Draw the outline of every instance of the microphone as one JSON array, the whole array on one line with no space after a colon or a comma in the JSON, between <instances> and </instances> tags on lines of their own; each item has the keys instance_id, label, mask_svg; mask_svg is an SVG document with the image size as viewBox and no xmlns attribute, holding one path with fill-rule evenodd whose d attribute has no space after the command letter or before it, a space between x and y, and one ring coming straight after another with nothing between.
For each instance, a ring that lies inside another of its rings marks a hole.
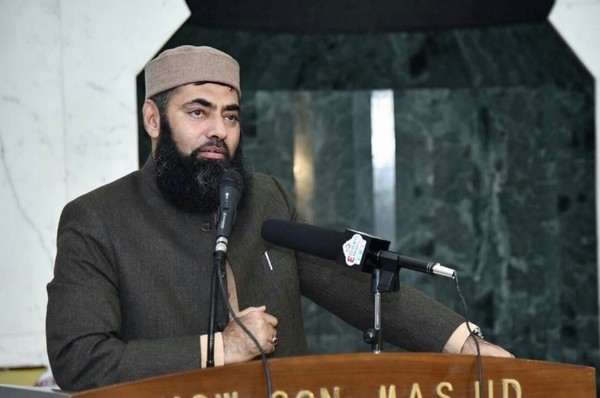
<instances>
[{"instance_id":1,"label":"microphone","mask_svg":"<svg viewBox=\"0 0 600 398\"><path fill-rule=\"evenodd\" d=\"M240 173L234 170L225 171L221 180L219 191L220 202L218 223L216 227L216 240L215 253L219 252L223 254L227 253L228 240L234 220L236 209L242 194L243 186L243 181Z\"/></svg>"},{"instance_id":2,"label":"microphone","mask_svg":"<svg viewBox=\"0 0 600 398\"><path fill-rule=\"evenodd\" d=\"M370 273L381 260L388 260L395 261L396 265L402 268L406 268L424 273L438 275L451 278L455 277L456 270L444 266L436 262L425 261L398 254L387 250L391 242L361 232L347 229L345 233L307 224L297 223L283 220L269 219L263 223L261 231L263 239L273 244L327 259L335 261L352 269Z\"/></svg>"},{"instance_id":3,"label":"microphone","mask_svg":"<svg viewBox=\"0 0 600 398\"><path fill-rule=\"evenodd\" d=\"M239 172L232 170L228 170L223 173L219 188L219 212L218 223L216 227L216 243L213 255L214 259L214 266L211 284L208 330L206 367L214 367L214 358L215 326L217 314L218 288L219 284L225 273L223 269L225 262L229 236L233 223L237 206L241 196L243 187L243 181Z\"/></svg>"}]
</instances>

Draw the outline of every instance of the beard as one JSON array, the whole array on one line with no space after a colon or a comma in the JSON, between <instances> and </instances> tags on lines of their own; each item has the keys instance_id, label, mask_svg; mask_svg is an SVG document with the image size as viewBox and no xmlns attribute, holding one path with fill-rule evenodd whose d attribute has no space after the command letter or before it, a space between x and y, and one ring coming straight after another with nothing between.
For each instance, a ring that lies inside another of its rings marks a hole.
<instances>
[{"instance_id":1,"label":"beard","mask_svg":"<svg viewBox=\"0 0 600 398\"><path fill-rule=\"evenodd\" d=\"M216 212L219 206L219 189L222 176L228 170L235 170L242 176L243 184L240 202L240 207L244 200L244 193L248 191L251 181L250 174L245 171L243 160L241 140L233 157L227 145L223 140L214 138L197 148L189 155L182 154L174 140L169 122L164 116L161 120L160 137L154 154L156 167L155 175L157 184L164 197L176 207L190 213L196 213L207 214ZM226 160L208 160L197 157L203 148L210 146L222 147L226 152Z\"/></svg>"}]
</instances>

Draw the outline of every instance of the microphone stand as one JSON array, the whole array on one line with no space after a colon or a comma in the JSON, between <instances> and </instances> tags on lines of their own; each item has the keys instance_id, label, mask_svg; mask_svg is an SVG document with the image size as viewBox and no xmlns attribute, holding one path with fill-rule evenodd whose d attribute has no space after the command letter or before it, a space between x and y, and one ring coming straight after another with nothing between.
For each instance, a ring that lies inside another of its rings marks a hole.
<instances>
[{"instance_id":1,"label":"microphone stand","mask_svg":"<svg viewBox=\"0 0 600 398\"><path fill-rule=\"evenodd\" d=\"M374 296L374 327L366 330L363 335L363 338L366 343L371 344L372 353L378 354L382 352L383 348L383 335L381 325L381 293L388 292L394 292L399 291L400 286L399 281L399 275L400 267L395 259L377 256L376 267L372 269L371 286L371 290Z\"/></svg>"},{"instance_id":2,"label":"microphone stand","mask_svg":"<svg viewBox=\"0 0 600 398\"><path fill-rule=\"evenodd\" d=\"M211 285L209 316L209 325L207 347L207 354L206 367L214 367L214 353L216 313L220 282L225 275L225 266L227 255L228 238L232 227L236 209L243 189L243 179L239 172L232 170L226 170L222 177L219 189L219 207L218 218L216 221L216 242L215 249L213 253L214 263ZM224 297L225 302L227 303L228 298Z\"/></svg>"},{"instance_id":3,"label":"microphone stand","mask_svg":"<svg viewBox=\"0 0 600 398\"><path fill-rule=\"evenodd\" d=\"M216 311L219 292L219 279L223 277L223 267L225 263L226 253L220 250L213 253L214 261L214 266L212 275L210 297L209 320L207 342L207 352L206 367L214 367L214 360L215 338L216 329L215 325L216 321Z\"/></svg>"}]
</instances>

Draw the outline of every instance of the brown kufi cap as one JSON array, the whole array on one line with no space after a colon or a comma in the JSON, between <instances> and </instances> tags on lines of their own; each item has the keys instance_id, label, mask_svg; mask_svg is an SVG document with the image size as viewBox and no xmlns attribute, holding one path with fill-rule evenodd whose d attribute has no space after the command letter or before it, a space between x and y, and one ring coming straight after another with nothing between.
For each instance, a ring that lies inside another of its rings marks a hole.
<instances>
[{"instance_id":1,"label":"brown kufi cap","mask_svg":"<svg viewBox=\"0 0 600 398\"><path fill-rule=\"evenodd\" d=\"M239 73L239 64L234 58L219 50L205 46L200 47L186 45L164 51L148 63L145 69L145 83L146 99L164 91L186 84L198 82L212 82L224 84L230 86L236 90L240 98L241 96Z\"/></svg>"}]
</instances>

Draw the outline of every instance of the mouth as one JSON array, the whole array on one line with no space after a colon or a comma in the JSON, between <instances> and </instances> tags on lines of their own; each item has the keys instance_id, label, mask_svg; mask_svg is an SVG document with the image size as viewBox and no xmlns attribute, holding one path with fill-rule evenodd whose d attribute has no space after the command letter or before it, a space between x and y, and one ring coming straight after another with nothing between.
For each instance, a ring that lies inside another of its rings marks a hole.
<instances>
[{"instance_id":1,"label":"mouth","mask_svg":"<svg viewBox=\"0 0 600 398\"><path fill-rule=\"evenodd\" d=\"M214 159L223 160L228 158L228 154L227 149L219 146L207 146L200 149L197 156L201 158L208 159Z\"/></svg>"}]
</instances>

